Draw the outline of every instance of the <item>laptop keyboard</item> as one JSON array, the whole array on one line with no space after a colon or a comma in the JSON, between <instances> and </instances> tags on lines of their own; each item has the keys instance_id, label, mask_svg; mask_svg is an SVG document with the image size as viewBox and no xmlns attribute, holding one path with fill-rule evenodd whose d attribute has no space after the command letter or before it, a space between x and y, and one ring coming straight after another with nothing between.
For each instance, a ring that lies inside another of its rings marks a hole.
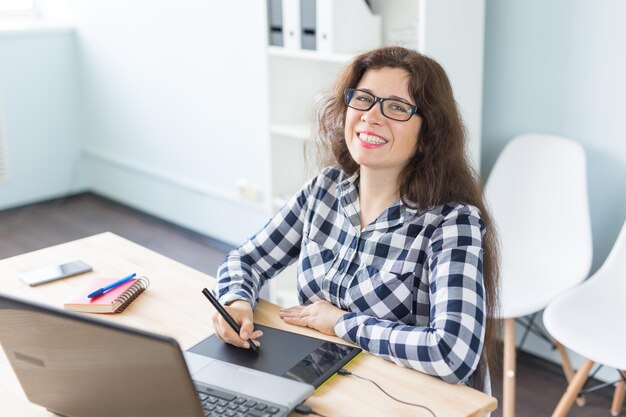
<instances>
[{"instance_id":1,"label":"laptop keyboard","mask_svg":"<svg viewBox=\"0 0 626 417\"><path fill-rule=\"evenodd\" d=\"M289 410L283 407L267 403L248 397L214 389L214 388L203 387L198 392L198 396L202 405L205 417L282 417L287 415Z\"/></svg>"}]
</instances>

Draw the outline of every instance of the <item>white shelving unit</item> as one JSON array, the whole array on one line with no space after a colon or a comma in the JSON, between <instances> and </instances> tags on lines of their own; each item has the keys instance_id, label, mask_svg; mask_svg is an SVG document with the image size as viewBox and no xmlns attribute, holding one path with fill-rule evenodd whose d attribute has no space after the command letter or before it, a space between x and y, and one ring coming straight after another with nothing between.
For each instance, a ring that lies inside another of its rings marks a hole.
<instances>
[{"instance_id":1,"label":"white shelving unit","mask_svg":"<svg viewBox=\"0 0 626 417\"><path fill-rule=\"evenodd\" d=\"M269 211L274 215L288 200L317 170L315 163L306 157L307 143L311 141L313 132L311 126L313 115L315 96L330 86L341 69L345 66L352 56L345 54L324 54L306 50L291 50L279 47L268 47L269 60L270 124L270 152L271 182L269 187L271 196ZM296 281L296 266L295 263L270 282L270 300L282 306L297 305Z\"/></svg>"},{"instance_id":2,"label":"white shelving unit","mask_svg":"<svg viewBox=\"0 0 626 417\"><path fill-rule=\"evenodd\" d=\"M482 111L482 85L485 0L370 0L372 11L382 18L382 34L381 45L398 44L415 49L432 57L444 66L452 82L455 95L460 106L470 137L468 150L476 168L480 166L480 134ZM338 74L354 55L350 54L333 54L268 46L269 80L269 113L270 125L269 140L271 177L269 189L270 193L268 212L275 214L293 194L297 192L306 180L317 173L316 162L307 158L305 152L307 141L311 140L314 104L316 96L331 87ZM282 306L297 305L296 268L294 264L270 282L270 300ZM351 24L350 16L342 16L343 22ZM366 26L359 26L357 30L367 30Z\"/></svg>"}]
</instances>

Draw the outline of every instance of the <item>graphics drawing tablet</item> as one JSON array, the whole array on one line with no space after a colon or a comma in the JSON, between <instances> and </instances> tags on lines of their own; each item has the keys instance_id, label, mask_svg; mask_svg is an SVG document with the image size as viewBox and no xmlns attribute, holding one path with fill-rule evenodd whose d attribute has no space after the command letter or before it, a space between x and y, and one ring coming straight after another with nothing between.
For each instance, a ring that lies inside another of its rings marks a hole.
<instances>
[{"instance_id":1,"label":"graphics drawing tablet","mask_svg":"<svg viewBox=\"0 0 626 417\"><path fill-rule=\"evenodd\" d=\"M190 352L240 366L306 383L318 388L336 372L358 355L362 350L358 348L255 324L255 330L262 330L261 347L259 355L254 355L248 350L233 346L222 341L214 335L203 340L188 350Z\"/></svg>"}]
</instances>

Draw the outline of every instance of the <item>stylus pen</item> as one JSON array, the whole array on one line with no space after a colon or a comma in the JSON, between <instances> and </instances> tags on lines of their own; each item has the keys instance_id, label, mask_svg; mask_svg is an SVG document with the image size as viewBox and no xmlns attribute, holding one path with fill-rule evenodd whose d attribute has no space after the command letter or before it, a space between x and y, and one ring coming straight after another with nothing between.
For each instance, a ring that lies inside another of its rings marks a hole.
<instances>
[{"instance_id":1,"label":"stylus pen","mask_svg":"<svg viewBox=\"0 0 626 417\"><path fill-rule=\"evenodd\" d=\"M125 283L130 280L136 276L136 273L133 273L107 286L101 288L87 295L88 298L93 298L102 294L107 291Z\"/></svg>"},{"instance_id":2,"label":"stylus pen","mask_svg":"<svg viewBox=\"0 0 626 417\"><path fill-rule=\"evenodd\" d=\"M208 299L215 308L226 321L235 332L239 335L240 331L240 327L228 312L224 308L208 289L204 288L202 292ZM250 350L257 355L259 354L259 348L253 343L251 339L248 339Z\"/></svg>"}]
</instances>

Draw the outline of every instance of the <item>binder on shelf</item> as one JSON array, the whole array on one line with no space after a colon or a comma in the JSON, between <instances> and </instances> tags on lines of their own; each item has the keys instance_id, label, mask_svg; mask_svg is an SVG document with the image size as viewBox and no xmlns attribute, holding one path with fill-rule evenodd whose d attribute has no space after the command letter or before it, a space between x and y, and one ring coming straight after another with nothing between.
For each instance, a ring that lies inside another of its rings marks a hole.
<instances>
[{"instance_id":1,"label":"binder on shelf","mask_svg":"<svg viewBox=\"0 0 626 417\"><path fill-rule=\"evenodd\" d=\"M317 0L300 0L300 16L301 38L301 48L307 50L317 50L316 39L316 30L317 26L316 22L317 8Z\"/></svg>"},{"instance_id":2,"label":"binder on shelf","mask_svg":"<svg viewBox=\"0 0 626 417\"><path fill-rule=\"evenodd\" d=\"M301 49L301 37L300 14L300 0L282 0L282 16L284 40L284 47L291 49Z\"/></svg>"},{"instance_id":3,"label":"binder on shelf","mask_svg":"<svg viewBox=\"0 0 626 417\"><path fill-rule=\"evenodd\" d=\"M268 25L269 41L269 45L274 46L284 46L283 19L282 0L267 0L268 10Z\"/></svg>"},{"instance_id":4,"label":"binder on shelf","mask_svg":"<svg viewBox=\"0 0 626 417\"><path fill-rule=\"evenodd\" d=\"M316 41L317 51L321 53L353 53L375 48L381 45L381 17L373 14L365 0L316 0Z\"/></svg>"}]
</instances>

